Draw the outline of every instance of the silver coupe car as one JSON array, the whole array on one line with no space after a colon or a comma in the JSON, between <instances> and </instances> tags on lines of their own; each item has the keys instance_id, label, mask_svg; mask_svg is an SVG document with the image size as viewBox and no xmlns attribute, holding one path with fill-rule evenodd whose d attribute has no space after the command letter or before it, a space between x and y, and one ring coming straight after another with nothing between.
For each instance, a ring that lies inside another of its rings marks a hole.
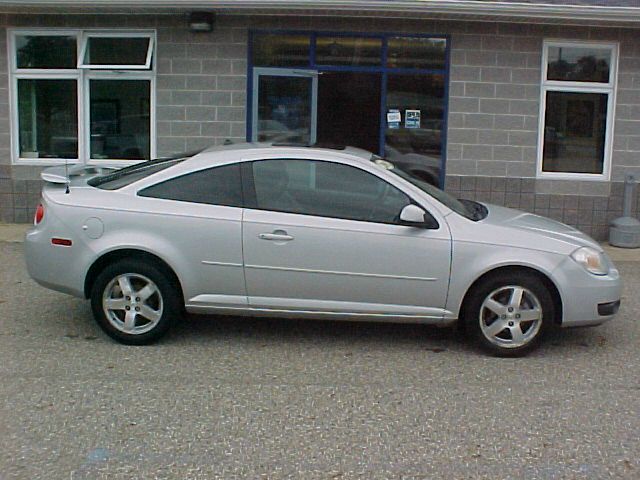
<instances>
[{"instance_id":1,"label":"silver coupe car","mask_svg":"<svg viewBox=\"0 0 640 480\"><path fill-rule=\"evenodd\" d=\"M618 271L597 242L569 226L536 215L473 201L456 199L380 157L358 149L246 144L211 148L196 154L147 162L116 170L88 166L73 168L55 167L43 171L44 186L33 227L26 235L26 257L29 274L43 286L90 300L96 321L109 336L126 344L145 344L160 338L184 312L424 323L447 325L459 322L487 351L504 356L522 355L536 346L549 328L598 325L614 317L620 305L621 283Z\"/></svg>"}]
</instances>

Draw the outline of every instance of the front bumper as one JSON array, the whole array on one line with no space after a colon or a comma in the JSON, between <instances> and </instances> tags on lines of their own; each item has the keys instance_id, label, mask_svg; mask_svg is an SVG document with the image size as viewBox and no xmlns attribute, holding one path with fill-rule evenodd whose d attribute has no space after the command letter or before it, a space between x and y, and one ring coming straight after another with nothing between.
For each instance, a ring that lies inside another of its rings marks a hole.
<instances>
[{"instance_id":1,"label":"front bumper","mask_svg":"<svg viewBox=\"0 0 640 480\"><path fill-rule=\"evenodd\" d=\"M614 318L620 305L622 282L618 271L612 263L609 274L600 276L591 274L570 258L566 258L554 272L563 302L563 315L561 327L573 327L598 325Z\"/></svg>"},{"instance_id":2,"label":"front bumper","mask_svg":"<svg viewBox=\"0 0 640 480\"><path fill-rule=\"evenodd\" d=\"M622 301L618 300L617 301L598 304L598 314L601 316L606 316L615 315L619 309L621 302Z\"/></svg>"}]
</instances>

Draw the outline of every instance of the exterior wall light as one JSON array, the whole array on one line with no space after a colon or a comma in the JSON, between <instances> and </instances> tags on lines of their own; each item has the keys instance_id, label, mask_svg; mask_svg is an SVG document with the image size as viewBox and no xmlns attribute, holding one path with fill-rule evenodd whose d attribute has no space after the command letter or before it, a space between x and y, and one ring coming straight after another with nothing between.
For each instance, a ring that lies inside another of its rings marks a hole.
<instances>
[{"instance_id":1,"label":"exterior wall light","mask_svg":"<svg viewBox=\"0 0 640 480\"><path fill-rule=\"evenodd\" d=\"M215 17L214 13L208 12L191 12L188 19L189 29L193 32L211 32L213 29L213 25Z\"/></svg>"}]
</instances>

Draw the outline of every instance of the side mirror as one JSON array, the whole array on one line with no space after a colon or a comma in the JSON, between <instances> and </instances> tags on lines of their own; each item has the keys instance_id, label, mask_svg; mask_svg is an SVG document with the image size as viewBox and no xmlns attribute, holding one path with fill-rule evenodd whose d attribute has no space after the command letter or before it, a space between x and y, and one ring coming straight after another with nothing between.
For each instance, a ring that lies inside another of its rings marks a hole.
<instances>
[{"instance_id":1,"label":"side mirror","mask_svg":"<svg viewBox=\"0 0 640 480\"><path fill-rule=\"evenodd\" d=\"M400 221L404 224L411 226L424 227L425 225L425 220L426 212L421 208L413 204L409 204L404 207L401 211L400 216Z\"/></svg>"},{"instance_id":2,"label":"side mirror","mask_svg":"<svg viewBox=\"0 0 640 480\"><path fill-rule=\"evenodd\" d=\"M429 229L435 229L439 228L438 222L428 213L418 206L413 204L409 204L403 208L400 214L400 222L405 225L410 226Z\"/></svg>"}]
</instances>

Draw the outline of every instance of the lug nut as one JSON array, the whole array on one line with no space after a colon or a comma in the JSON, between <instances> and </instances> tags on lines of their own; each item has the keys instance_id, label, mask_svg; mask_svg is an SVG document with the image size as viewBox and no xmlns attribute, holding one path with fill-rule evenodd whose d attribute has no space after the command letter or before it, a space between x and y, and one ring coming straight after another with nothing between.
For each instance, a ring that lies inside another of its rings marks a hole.
<instances>
[{"instance_id":1,"label":"lug nut","mask_svg":"<svg viewBox=\"0 0 640 480\"><path fill-rule=\"evenodd\" d=\"M511 321L507 324L511 327L514 326L514 322Z\"/></svg>"},{"instance_id":2,"label":"lug nut","mask_svg":"<svg viewBox=\"0 0 640 480\"><path fill-rule=\"evenodd\" d=\"M514 308L513 310L513 307L509 307L508 310L509 312L513 312Z\"/></svg>"},{"instance_id":3,"label":"lug nut","mask_svg":"<svg viewBox=\"0 0 640 480\"><path fill-rule=\"evenodd\" d=\"M140 300L139 296L138 298L137 296L135 299L136 302L139 302Z\"/></svg>"},{"instance_id":4,"label":"lug nut","mask_svg":"<svg viewBox=\"0 0 640 480\"><path fill-rule=\"evenodd\" d=\"M129 296L127 296L125 297L127 301L130 301L131 299L131 297Z\"/></svg>"},{"instance_id":5,"label":"lug nut","mask_svg":"<svg viewBox=\"0 0 640 480\"><path fill-rule=\"evenodd\" d=\"M516 314L515 317L516 319L520 319L521 317L521 315L520 314Z\"/></svg>"},{"instance_id":6,"label":"lug nut","mask_svg":"<svg viewBox=\"0 0 640 480\"><path fill-rule=\"evenodd\" d=\"M139 312L140 311L140 307L135 307L135 311Z\"/></svg>"},{"instance_id":7,"label":"lug nut","mask_svg":"<svg viewBox=\"0 0 640 480\"><path fill-rule=\"evenodd\" d=\"M126 306L125 309L125 310L129 311L130 310L130 306Z\"/></svg>"}]
</instances>

